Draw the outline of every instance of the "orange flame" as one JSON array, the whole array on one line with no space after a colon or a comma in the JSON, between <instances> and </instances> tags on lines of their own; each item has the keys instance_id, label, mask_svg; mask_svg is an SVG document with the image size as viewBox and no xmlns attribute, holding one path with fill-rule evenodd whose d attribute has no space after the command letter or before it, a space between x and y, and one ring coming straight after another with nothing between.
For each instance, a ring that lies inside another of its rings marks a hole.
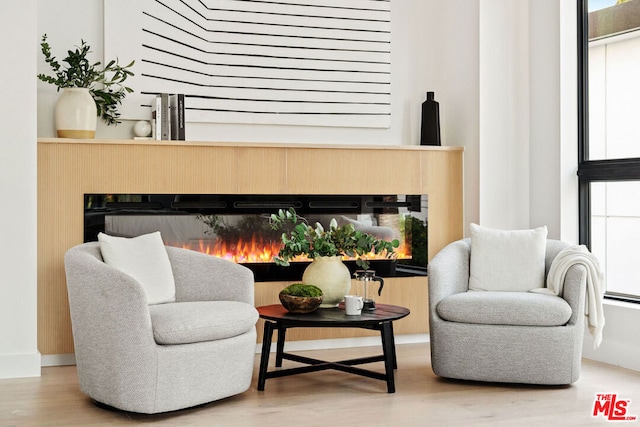
<instances>
[{"instance_id":1,"label":"orange flame","mask_svg":"<svg viewBox=\"0 0 640 427\"><path fill-rule=\"evenodd\" d=\"M196 251L232 261L236 263L269 263L273 262L273 257L278 254L281 246L281 241L266 240L260 236L254 234L250 240L245 240L241 238L236 242L228 242L220 239L214 240L207 240L201 239L197 241L173 244L170 242L166 243L171 246L175 246ZM403 243L395 250L396 258L401 259L410 259L411 255ZM372 252L365 257L370 260L381 259L386 259L386 253L376 254ZM308 261L308 257L300 256L291 261ZM342 260L349 260L355 258L344 256Z\"/></svg>"}]
</instances>

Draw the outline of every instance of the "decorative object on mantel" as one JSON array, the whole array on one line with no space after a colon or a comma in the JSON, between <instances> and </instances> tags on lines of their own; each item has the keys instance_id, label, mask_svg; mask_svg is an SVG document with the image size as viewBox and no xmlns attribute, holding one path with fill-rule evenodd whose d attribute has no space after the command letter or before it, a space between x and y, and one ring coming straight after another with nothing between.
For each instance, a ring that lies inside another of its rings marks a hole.
<instances>
[{"instance_id":1,"label":"decorative object on mantel","mask_svg":"<svg viewBox=\"0 0 640 427\"><path fill-rule=\"evenodd\" d=\"M55 125L58 137L63 138L78 138L93 139L95 136L97 117L97 111L96 104L87 88L63 88L55 107Z\"/></svg>"},{"instance_id":2,"label":"decorative object on mantel","mask_svg":"<svg viewBox=\"0 0 640 427\"><path fill-rule=\"evenodd\" d=\"M355 229L352 223L347 223L339 227L335 218L331 220L329 230L325 230L320 223L316 223L315 227L310 226L305 218L298 216L294 208L290 208L286 211L280 209L278 214L272 214L270 218L271 227L275 230L281 229L290 223L294 228L282 234L281 239L283 245L274 260L278 265L288 266L293 259L305 256L314 261L306 268L302 278L303 283L317 285L323 292L323 303L319 306L323 308L336 307L344 298L351 288L351 274L342 261L343 256L355 258L358 266L366 270L370 266L367 257L372 251L378 255L384 254L388 259L396 256L394 249L399 246L399 240L388 241L380 239L373 235Z\"/></svg>"},{"instance_id":3,"label":"decorative object on mantel","mask_svg":"<svg viewBox=\"0 0 640 427\"><path fill-rule=\"evenodd\" d=\"M323 300L323 291L318 287L314 285L301 283L295 283L280 291L279 298L282 305L290 312L303 314L313 312L319 307Z\"/></svg>"},{"instance_id":4,"label":"decorative object on mantel","mask_svg":"<svg viewBox=\"0 0 640 427\"><path fill-rule=\"evenodd\" d=\"M41 50L54 75L38 74L39 80L55 85L62 93L55 108L55 123L58 137L79 138L95 138L96 117L100 116L108 125L120 123L118 108L127 94L134 90L123 85L127 77L135 75L129 70L133 66L134 60L125 66L120 66L117 59L109 61L105 66L100 69L101 62L90 63L87 57L91 48L85 41L81 39L81 45L72 50L67 50L67 56L59 63L51 53L51 48L47 41L47 34L42 36Z\"/></svg>"},{"instance_id":5,"label":"decorative object on mantel","mask_svg":"<svg viewBox=\"0 0 640 427\"><path fill-rule=\"evenodd\" d=\"M435 101L434 92L427 92L427 99L422 104L422 112L420 145L441 146L439 111L439 103Z\"/></svg>"},{"instance_id":6,"label":"decorative object on mantel","mask_svg":"<svg viewBox=\"0 0 640 427\"><path fill-rule=\"evenodd\" d=\"M152 127L150 121L141 120L136 122L133 128L134 139L151 139L152 131Z\"/></svg>"}]
</instances>

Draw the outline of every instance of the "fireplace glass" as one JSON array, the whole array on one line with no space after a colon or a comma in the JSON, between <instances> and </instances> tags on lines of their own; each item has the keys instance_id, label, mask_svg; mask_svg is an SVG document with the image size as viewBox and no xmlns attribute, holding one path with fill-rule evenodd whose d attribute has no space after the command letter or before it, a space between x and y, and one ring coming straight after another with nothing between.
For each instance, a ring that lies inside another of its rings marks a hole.
<instances>
[{"instance_id":1,"label":"fireplace glass","mask_svg":"<svg viewBox=\"0 0 640 427\"><path fill-rule=\"evenodd\" d=\"M400 243L396 259L370 259L371 268L381 277L426 275L427 259L427 195L220 195L198 194L84 194L84 241L96 241L99 232L117 236L133 237L159 230L166 245L187 248L240 263L253 270L256 281L277 281L300 280L309 260L294 261L289 267L277 266L272 259L279 252L282 230L274 231L269 227L269 216L281 209L293 208L312 225L319 221L326 230L332 218L336 219L339 226L350 222L356 228L388 240L398 239ZM356 269L355 260L345 259L345 263L353 273Z\"/></svg>"}]
</instances>

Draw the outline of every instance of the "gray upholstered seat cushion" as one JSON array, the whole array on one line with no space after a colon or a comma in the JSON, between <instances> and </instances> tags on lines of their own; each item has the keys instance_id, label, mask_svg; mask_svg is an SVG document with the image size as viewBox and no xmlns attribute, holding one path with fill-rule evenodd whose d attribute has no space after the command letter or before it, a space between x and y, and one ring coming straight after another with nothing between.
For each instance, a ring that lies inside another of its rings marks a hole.
<instances>
[{"instance_id":1,"label":"gray upholstered seat cushion","mask_svg":"<svg viewBox=\"0 0 640 427\"><path fill-rule=\"evenodd\" d=\"M572 312L570 305L561 297L536 293L520 292L469 291L452 295L443 299L436 307L437 312L443 319L454 322L480 324L531 326L558 326L566 324L570 319Z\"/></svg>"},{"instance_id":2,"label":"gray upholstered seat cushion","mask_svg":"<svg viewBox=\"0 0 640 427\"><path fill-rule=\"evenodd\" d=\"M181 302L153 305L149 306L154 337L156 342L163 345L184 344L224 339L234 337L245 333L254 327L258 319L257 310L250 304L234 301L199 301L195 302Z\"/></svg>"}]
</instances>

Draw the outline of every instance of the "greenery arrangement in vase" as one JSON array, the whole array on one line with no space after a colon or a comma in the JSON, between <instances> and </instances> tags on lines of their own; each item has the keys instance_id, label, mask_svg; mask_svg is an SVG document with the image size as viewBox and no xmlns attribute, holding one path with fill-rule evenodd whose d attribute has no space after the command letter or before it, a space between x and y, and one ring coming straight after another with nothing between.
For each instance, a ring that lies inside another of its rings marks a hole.
<instances>
[{"instance_id":1,"label":"greenery arrangement in vase","mask_svg":"<svg viewBox=\"0 0 640 427\"><path fill-rule=\"evenodd\" d=\"M130 69L134 64L135 60L124 66L119 65L118 60L112 60L102 67L100 61L91 63L87 57L91 50L90 46L82 39L80 46L76 46L74 50L68 50L65 58L61 60L62 64L52 55L50 46L47 40L47 34L42 35L41 50L46 62L53 72L53 76L42 73L37 76L41 81L55 85L58 90L68 88L83 88L88 90L95 103L98 117L102 118L108 125L118 125L120 114L117 109L128 93L134 92L131 88L123 85L127 78L134 75Z\"/></svg>"},{"instance_id":2,"label":"greenery arrangement in vase","mask_svg":"<svg viewBox=\"0 0 640 427\"><path fill-rule=\"evenodd\" d=\"M275 230L281 229L287 224L293 224L293 228L290 232L281 234L282 246L277 257L273 257L277 265L288 266L290 260L300 255L305 255L311 259L324 256L344 256L356 258L356 264L364 270L370 267L366 256L372 252L392 259L395 255L394 251L399 245L399 240L388 241L378 238L374 235L357 230L350 222L339 227L335 218L331 220L329 230L325 230L320 223L316 223L315 227L311 226L305 218L297 215L293 207L285 211L281 209L277 214L272 214L270 218L270 225Z\"/></svg>"},{"instance_id":3,"label":"greenery arrangement in vase","mask_svg":"<svg viewBox=\"0 0 640 427\"><path fill-rule=\"evenodd\" d=\"M351 274L341 259L344 255L355 259L358 266L366 271L369 267L367 255L373 252L378 256L383 255L388 258L393 258L395 254L394 249L398 247L400 242L396 239L390 242L356 229L350 222L339 227L335 218L330 221L329 231L325 229L319 222L313 228L306 219L297 215L295 209L291 208L287 211L279 210L278 214L272 214L270 218L271 227L276 231L289 225L294 227L281 235L282 246L274 260L277 265L288 266L293 258L303 255L314 261L305 269L302 279L303 283L315 285L323 291L323 301L320 307L325 308L335 307L340 303L351 288Z\"/></svg>"}]
</instances>

